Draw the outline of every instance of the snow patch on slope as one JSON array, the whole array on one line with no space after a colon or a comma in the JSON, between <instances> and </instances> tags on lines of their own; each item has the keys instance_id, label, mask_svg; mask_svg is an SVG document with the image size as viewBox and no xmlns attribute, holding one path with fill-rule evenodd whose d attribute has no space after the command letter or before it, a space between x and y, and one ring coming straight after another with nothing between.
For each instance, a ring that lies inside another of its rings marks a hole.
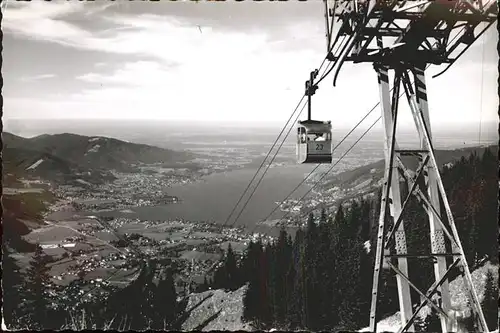
<instances>
[{"instance_id":1,"label":"snow patch on slope","mask_svg":"<svg viewBox=\"0 0 500 333\"><path fill-rule=\"evenodd\" d=\"M27 168L25 169L27 170L34 169L40 165L44 160L45 159L40 159Z\"/></svg>"},{"instance_id":2,"label":"snow patch on slope","mask_svg":"<svg viewBox=\"0 0 500 333\"><path fill-rule=\"evenodd\" d=\"M86 185L92 185L92 184L82 179L76 179L76 182Z\"/></svg>"},{"instance_id":3,"label":"snow patch on slope","mask_svg":"<svg viewBox=\"0 0 500 333\"><path fill-rule=\"evenodd\" d=\"M363 245L366 252L368 255L371 251L371 244L369 240L367 241L365 241Z\"/></svg>"},{"instance_id":4,"label":"snow patch on slope","mask_svg":"<svg viewBox=\"0 0 500 333\"><path fill-rule=\"evenodd\" d=\"M99 143L98 145L97 143L96 145L92 147L92 148L87 151L87 153L95 152L99 152L98 151L100 147Z\"/></svg>"},{"instance_id":5,"label":"snow patch on slope","mask_svg":"<svg viewBox=\"0 0 500 333\"><path fill-rule=\"evenodd\" d=\"M221 330L228 331L252 331L253 329L250 324L242 322L243 308L243 297L247 289L246 285L235 291L211 290L200 293L194 293L189 296L186 312L194 308L187 320L182 325L182 330L185 331L199 330L204 331ZM198 327L205 323L206 327Z\"/></svg>"}]
</instances>

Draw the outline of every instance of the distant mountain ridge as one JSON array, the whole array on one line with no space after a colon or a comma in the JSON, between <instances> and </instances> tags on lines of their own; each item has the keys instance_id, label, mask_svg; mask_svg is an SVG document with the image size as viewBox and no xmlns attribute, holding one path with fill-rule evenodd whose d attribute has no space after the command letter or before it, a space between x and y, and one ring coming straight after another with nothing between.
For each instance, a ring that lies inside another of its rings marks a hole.
<instances>
[{"instance_id":1,"label":"distant mountain ridge","mask_svg":"<svg viewBox=\"0 0 500 333\"><path fill-rule=\"evenodd\" d=\"M101 183L114 178L110 172L112 170L123 172L133 172L138 170L137 166L141 164L152 164L156 163L169 165L186 162L194 158L194 154L181 151L175 151L142 144L131 143L112 138L102 137L91 137L67 133L50 135L45 134L31 138L24 138L4 131L2 135L3 143L3 155L7 170L12 169L26 173L30 173L51 180L64 180L78 178L91 183Z\"/></svg>"}]
</instances>

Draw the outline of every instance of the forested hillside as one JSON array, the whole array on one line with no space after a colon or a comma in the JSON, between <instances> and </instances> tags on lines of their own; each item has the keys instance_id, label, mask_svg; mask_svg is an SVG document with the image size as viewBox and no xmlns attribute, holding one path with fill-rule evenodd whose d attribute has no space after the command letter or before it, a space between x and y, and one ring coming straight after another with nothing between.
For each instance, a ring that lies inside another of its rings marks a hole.
<instances>
[{"instance_id":1,"label":"forested hillside","mask_svg":"<svg viewBox=\"0 0 500 333\"><path fill-rule=\"evenodd\" d=\"M84 291L79 288L79 279L75 280L66 288L75 290L76 297L70 298L59 298L48 290L51 285L49 273L50 257L43 254L42 248L38 246L26 272L21 273L9 247L4 244L3 249L3 276L2 285L4 292L4 305L3 310L5 322L9 329L23 329L21 328L54 330L67 329L79 330L86 329L140 330L148 329L163 330L178 330L186 318L184 312L186 303L177 300L173 276L174 272L170 270L159 272L154 262L150 261L143 261L135 279L126 287L118 289L107 284L103 281L101 287L111 295L107 298L97 295L90 290Z\"/></svg>"},{"instance_id":2,"label":"forested hillside","mask_svg":"<svg viewBox=\"0 0 500 333\"><path fill-rule=\"evenodd\" d=\"M336 330L356 330L368 325L370 307L373 265L376 234L375 228L380 206L378 200L353 200L341 206L334 216L328 216L323 212L318 218L310 215L306 229L298 231L293 240L283 229L277 241L270 244L250 243L243 258L236 264L233 252L228 250L225 263L215 273L213 287L224 287L233 290L246 283L250 284L244 299L244 315L245 319L264 329L274 327L283 329ZM497 158L489 149L481 156L472 154L443 169L442 176L460 236L470 267L476 267L486 257L495 264L498 260L497 235L497 196L498 188L497 175L498 169ZM413 253L425 254L430 252L427 215L415 200L411 201L404 217L408 249ZM399 310L395 276L392 272L384 270L382 278L382 291L379 302L380 316L391 314ZM428 259L412 259L410 276L418 276L418 286L427 289L433 278L432 261ZM489 322L497 322L490 317L497 315L495 311L486 311ZM415 294L414 302L419 300ZM459 276L456 270L454 277Z\"/></svg>"}]
</instances>

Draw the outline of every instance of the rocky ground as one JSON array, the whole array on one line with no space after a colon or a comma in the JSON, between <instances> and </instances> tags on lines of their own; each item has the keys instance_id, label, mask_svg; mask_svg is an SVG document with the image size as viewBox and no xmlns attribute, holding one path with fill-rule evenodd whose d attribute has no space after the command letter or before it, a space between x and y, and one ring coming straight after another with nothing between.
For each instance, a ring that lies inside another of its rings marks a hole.
<instances>
[{"instance_id":1,"label":"rocky ground","mask_svg":"<svg viewBox=\"0 0 500 333\"><path fill-rule=\"evenodd\" d=\"M498 266L487 263L482 267L472 272L472 280L480 301L482 301L484 294L484 290L486 279L486 275L488 271L492 271L495 280L498 281ZM459 277L450 283L450 287L452 307L460 309L463 308L467 301L466 290L463 278ZM377 325L377 332L398 332L401 324L399 311L393 315L382 320ZM421 311L422 315L424 315L430 311L430 306L425 306ZM369 332L369 326L359 331L360 332ZM498 329L494 332L498 333Z\"/></svg>"},{"instance_id":2,"label":"rocky ground","mask_svg":"<svg viewBox=\"0 0 500 333\"><path fill-rule=\"evenodd\" d=\"M226 331L252 331L253 329L250 324L242 322L243 308L243 297L248 286L244 286L234 292L219 290L211 290L200 293L194 293L190 295L187 307L187 312L192 311L188 319L182 324L182 331L211 331L215 330Z\"/></svg>"}]
</instances>

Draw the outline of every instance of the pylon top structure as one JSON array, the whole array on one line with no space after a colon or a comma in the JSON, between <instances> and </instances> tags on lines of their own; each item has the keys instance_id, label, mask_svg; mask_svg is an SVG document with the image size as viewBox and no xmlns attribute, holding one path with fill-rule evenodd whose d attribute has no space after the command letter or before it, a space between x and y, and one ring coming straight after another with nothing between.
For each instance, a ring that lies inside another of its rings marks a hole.
<instances>
[{"instance_id":1,"label":"pylon top structure","mask_svg":"<svg viewBox=\"0 0 500 333\"><path fill-rule=\"evenodd\" d=\"M468 290L470 306L476 320L475 328L480 331L488 330L478 297L473 285L471 275L441 178L433 147L425 79L425 68L430 65L446 65L444 69L434 77L442 74L452 66L483 33L497 20L498 6L496 1L466 0L403 1L385 0L324 0L328 58L333 64L335 85L343 64L347 61L355 63L373 63L377 75L380 92L380 102L385 133L384 138L385 168L376 249L370 318L370 331L376 332L380 273L384 269L391 269L396 274L401 322L400 332L413 330L413 323L420 310L426 305L435 309L440 317L442 332L457 331L457 311L452 308L449 287L450 274L458 268ZM429 223L430 252L424 255L408 253L404 228L403 213L413 195L427 212ZM399 99L402 95L406 96L420 139L420 146L416 149L399 149L396 139ZM422 292L412 280L408 272L408 258L431 259L434 266L434 283ZM403 156L415 156L419 158L419 167L411 173L403 162ZM392 95L390 89L388 70L394 70ZM411 288L421 297L417 300L412 298ZM408 190L401 191L401 177ZM402 199L402 192L407 192L406 196ZM401 85L404 91L400 95Z\"/></svg>"},{"instance_id":2,"label":"pylon top structure","mask_svg":"<svg viewBox=\"0 0 500 333\"><path fill-rule=\"evenodd\" d=\"M344 62L349 61L356 63L362 62L381 63L389 65L402 62L408 63L447 64L446 70L497 20L498 8L496 0L441 0L419 1L369 0L324 0L326 12L325 16L326 26L327 48L331 61L335 61L337 67L335 77L336 78Z\"/></svg>"}]
</instances>

